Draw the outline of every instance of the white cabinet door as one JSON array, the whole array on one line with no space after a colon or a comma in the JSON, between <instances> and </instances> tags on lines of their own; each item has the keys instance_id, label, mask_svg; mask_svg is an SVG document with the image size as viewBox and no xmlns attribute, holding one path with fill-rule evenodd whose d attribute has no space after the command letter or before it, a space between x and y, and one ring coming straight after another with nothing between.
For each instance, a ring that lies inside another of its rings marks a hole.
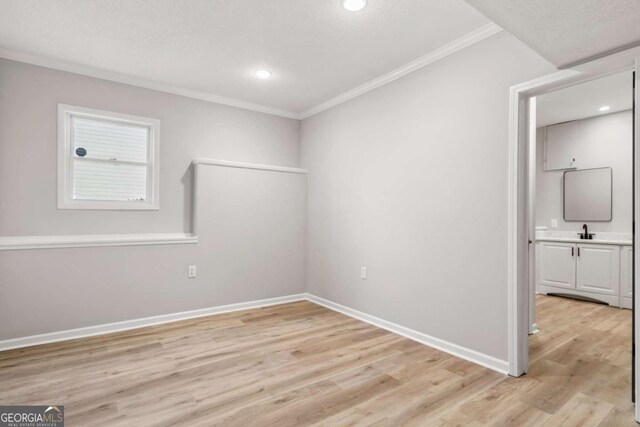
<instances>
[{"instance_id":1,"label":"white cabinet door","mask_svg":"<svg viewBox=\"0 0 640 427\"><path fill-rule=\"evenodd\" d=\"M576 121L547 126L545 133L544 158L544 170L556 170L577 167L576 162L577 150L579 137L578 134L578 125Z\"/></svg>"},{"instance_id":2,"label":"white cabinet door","mask_svg":"<svg viewBox=\"0 0 640 427\"><path fill-rule=\"evenodd\" d=\"M576 278L575 263L576 245L571 243L549 242L544 242L540 244L540 268L539 272L540 278L540 284L550 286L567 289L575 289L575 282Z\"/></svg>"},{"instance_id":3,"label":"white cabinet door","mask_svg":"<svg viewBox=\"0 0 640 427\"><path fill-rule=\"evenodd\" d=\"M632 308L633 285L632 280L633 250L631 246L623 246L620 253L621 260L620 261L620 293L621 301L620 306L624 308Z\"/></svg>"},{"instance_id":4,"label":"white cabinet door","mask_svg":"<svg viewBox=\"0 0 640 427\"><path fill-rule=\"evenodd\" d=\"M593 244L578 244L576 277L577 289L581 291L610 295L619 295L619 281L620 265L619 256L620 250L618 246Z\"/></svg>"}]
</instances>

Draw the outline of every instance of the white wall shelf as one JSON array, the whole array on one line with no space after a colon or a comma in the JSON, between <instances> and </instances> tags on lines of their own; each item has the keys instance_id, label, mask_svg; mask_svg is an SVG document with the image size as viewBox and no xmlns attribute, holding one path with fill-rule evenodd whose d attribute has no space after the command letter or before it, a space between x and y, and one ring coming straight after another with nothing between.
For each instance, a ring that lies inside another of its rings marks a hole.
<instances>
[{"instance_id":1,"label":"white wall shelf","mask_svg":"<svg viewBox=\"0 0 640 427\"><path fill-rule=\"evenodd\" d=\"M94 235L74 235L30 236L10 236L0 237L0 251L13 250L44 249L75 248L82 247L130 246L158 245L175 244L194 244L198 242L197 236L185 233L154 233L152 234L116 234Z\"/></svg>"},{"instance_id":2,"label":"white wall shelf","mask_svg":"<svg viewBox=\"0 0 640 427\"><path fill-rule=\"evenodd\" d=\"M191 233L163 233L141 234L114 234L92 235L62 235L40 236L10 236L0 237L0 251L39 249L53 249L87 247L132 246L179 244L198 244L198 238L195 232L197 199L196 194L198 177L197 166L204 165L238 168L300 174L307 174L307 170L298 168L260 164L248 163L206 158L194 158L193 163L194 167L195 184L192 194L193 214L191 229Z\"/></svg>"},{"instance_id":3,"label":"white wall shelf","mask_svg":"<svg viewBox=\"0 0 640 427\"><path fill-rule=\"evenodd\" d=\"M290 173L307 174L307 169L279 166L251 163L240 162L223 160L206 158L196 158L192 160L194 165L207 165L227 167L272 171Z\"/></svg>"}]
</instances>

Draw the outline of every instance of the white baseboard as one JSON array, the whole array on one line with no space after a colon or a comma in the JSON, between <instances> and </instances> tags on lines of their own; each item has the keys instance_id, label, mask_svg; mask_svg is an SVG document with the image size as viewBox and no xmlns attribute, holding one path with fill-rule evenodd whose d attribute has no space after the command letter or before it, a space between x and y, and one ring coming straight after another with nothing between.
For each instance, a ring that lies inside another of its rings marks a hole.
<instances>
[{"instance_id":1,"label":"white baseboard","mask_svg":"<svg viewBox=\"0 0 640 427\"><path fill-rule=\"evenodd\" d=\"M255 308L264 307L308 299L305 293L286 296L226 305L195 310L136 319L55 332L0 341L0 351L51 343L106 334L162 324L177 321Z\"/></svg>"},{"instance_id":2,"label":"white baseboard","mask_svg":"<svg viewBox=\"0 0 640 427\"><path fill-rule=\"evenodd\" d=\"M308 293L306 299L317 304L389 331L425 345L442 351L462 359L475 363L503 374L508 374L509 366L509 362L461 346L417 331L373 316L339 304Z\"/></svg>"},{"instance_id":3,"label":"white baseboard","mask_svg":"<svg viewBox=\"0 0 640 427\"><path fill-rule=\"evenodd\" d=\"M0 341L0 351L101 335L168 323L178 321L243 310L270 306L292 302L306 300L397 334L420 343L504 374L508 373L508 362L449 342L376 317L308 293L285 296L194 310L111 323L6 340Z\"/></svg>"}]
</instances>

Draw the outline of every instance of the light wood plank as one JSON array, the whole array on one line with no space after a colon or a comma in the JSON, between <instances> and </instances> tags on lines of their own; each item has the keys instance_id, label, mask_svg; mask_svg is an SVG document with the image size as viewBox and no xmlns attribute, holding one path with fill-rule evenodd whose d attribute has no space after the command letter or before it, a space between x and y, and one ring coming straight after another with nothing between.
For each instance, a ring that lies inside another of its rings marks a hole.
<instances>
[{"instance_id":1,"label":"light wood plank","mask_svg":"<svg viewBox=\"0 0 640 427\"><path fill-rule=\"evenodd\" d=\"M8 351L0 353L0 404L64 403L68 425L129 425L322 426L373 425L465 426L634 425L631 398L631 311L555 297L537 296L540 333L530 337L530 373L520 378L511 378L308 302L301 302L219 315L101 336Z\"/></svg>"}]
</instances>

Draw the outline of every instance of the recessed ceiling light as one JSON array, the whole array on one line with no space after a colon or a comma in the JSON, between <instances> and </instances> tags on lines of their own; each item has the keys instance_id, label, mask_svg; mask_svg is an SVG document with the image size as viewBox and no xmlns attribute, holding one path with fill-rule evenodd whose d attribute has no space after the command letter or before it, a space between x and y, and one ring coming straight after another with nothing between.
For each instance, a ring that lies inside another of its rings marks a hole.
<instances>
[{"instance_id":1,"label":"recessed ceiling light","mask_svg":"<svg viewBox=\"0 0 640 427\"><path fill-rule=\"evenodd\" d=\"M260 69L255 71L254 70L254 75L259 78L262 79L266 79L270 77L271 77L272 73L269 71L264 69Z\"/></svg>"},{"instance_id":2,"label":"recessed ceiling light","mask_svg":"<svg viewBox=\"0 0 640 427\"><path fill-rule=\"evenodd\" d=\"M342 4L343 8L349 11L358 11L362 9L366 6L366 0L342 0Z\"/></svg>"},{"instance_id":3,"label":"recessed ceiling light","mask_svg":"<svg viewBox=\"0 0 640 427\"><path fill-rule=\"evenodd\" d=\"M599 108L599 110L600 112L604 112L610 110L610 106L603 106Z\"/></svg>"}]
</instances>

